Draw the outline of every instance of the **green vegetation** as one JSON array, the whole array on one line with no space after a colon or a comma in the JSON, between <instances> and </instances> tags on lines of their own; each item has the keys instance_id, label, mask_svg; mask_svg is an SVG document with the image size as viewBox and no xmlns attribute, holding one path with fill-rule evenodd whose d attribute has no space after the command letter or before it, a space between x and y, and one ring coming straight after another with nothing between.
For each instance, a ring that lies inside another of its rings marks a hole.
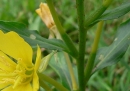
<instances>
[{"instance_id":1,"label":"green vegetation","mask_svg":"<svg viewBox=\"0 0 130 91\"><path fill-rule=\"evenodd\" d=\"M97 69L92 71L95 72L90 78L86 86L86 91L130 91L130 46L127 51L124 49L126 51L125 55L121 57L119 62L111 66L109 66L113 63L109 63L114 59L113 55L114 57L120 51L114 54L114 52L118 50L116 49L112 51L111 55L106 54L111 52L107 49L103 49L103 51L98 51L101 52L100 58L102 54L110 56L110 60L109 58L106 63L102 63L98 65L101 67L97 67ZM35 11L39 6L40 2L46 2L46 0L0 0L0 20L6 21L19 22L25 24L29 31L30 30L37 30L42 37L48 38L49 34L49 30L42 21ZM101 35L99 40L98 49L103 47L107 47L111 45L116 39L117 30L121 30L119 29L120 24L130 19L130 13L128 13L123 16L117 19L107 20L105 15L95 21L84 23L87 24L87 29L89 29L87 32L87 37L84 39L88 41L87 42L85 46L86 48L84 52L79 54L84 54L85 51L85 60L83 64L84 65L86 64L90 54L91 54L91 48L94 40L96 28L97 29L97 25L96 23L101 20L106 20L108 21L104 21L104 26L103 26ZM78 21L77 16L78 18L77 13L76 0L52 0L56 9L58 16L62 26L65 30L65 31L70 37L74 43L75 46L78 50L78 45L79 41L78 37L79 29ZM65 87L72 90L71 86L69 84L68 86L69 82L64 82L65 79L66 79L70 80L69 76L65 77L64 79L64 75L69 74L67 70L68 70L67 67L60 67L67 64L63 62L55 63L52 61L50 61L49 65L45 73L46 74L52 77L59 82ZM84 3L85 19L93 14L95 10L96 10L101 6L102 0L85 0ZM53 40L55 41L55 43L51 40L47 41L45 40L48 44L46 48L49 46L52 46L48 52L47 50L43 51L43 56L48 54L50 51L55 49L60 50L64 50L64 51L69 53L70 51L68 47L61 41L57 40ZM121 6L122 3L127 2L129 1L127 0L113 0L113 2L108 9L108 10L117 7ZM70 59L72 63L75 74L77 74L76 63L76 61L71 57L70 58ZM63 59L63 53L59 54L59 59ZM120 40L122 38L128 37L125 35L124 36L122 31L122 36L120 36ZM96 58L96 62L95 62L94 66L99 62L98 58ZM59 64L60 65L59 70L57 70L57 64ZM38 40L44 40L40 36ZM79 76L75 75L76 77L76 82ZM54 87L52 91L57 91ZM58 46L55 47L52 45L56 45L56 42ZM40 91L44 91L41 87ZM50 59L55 61L55 58ZM59 73L62 71L64 71L64 73ZM0 22L0 25L2 25L2 22ZM124 45L120 45L121 48ZM71 56L73 56L73 54L70 53ZM2 30L6 32L8 31L4 30ZM27 40L28 42L32 40ZM96 70L100 70L98 71L96 73ZM48 86L52 87L50 84ZM34 47L33 44L32 42L32 46ZM125 43L125 39L124 42L121 43ZM91 57L90 60L92 60ZM31 33L26 33L29 34ZM82 36L81 39L82 41ZM78 59L79 60L82 58ZM103 65L105 64L106 66Z\"/></svg>"}]
</instances>

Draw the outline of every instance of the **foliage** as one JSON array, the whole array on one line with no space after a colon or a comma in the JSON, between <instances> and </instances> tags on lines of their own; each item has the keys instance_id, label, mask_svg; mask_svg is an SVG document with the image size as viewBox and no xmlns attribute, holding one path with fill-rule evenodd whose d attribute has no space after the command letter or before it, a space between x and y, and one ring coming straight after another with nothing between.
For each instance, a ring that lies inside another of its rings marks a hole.
<instances>
[{"instance_id":1,"label":"foliage","mask_svg":"<svg viewBox=\"0 0 130 91\"><path fill-rule=\"evenodd\" d=\"M110 4L110 8L108 8L106 3L101 4L102 0L97 1L85 0L84 3L80 2L80 0L61 0L59 1L55 0L42 0L47 2L50 9L51 13L54 19L54 12L52 12L53 6L51 8L49 5L51 1L54 3L56 10L59 19L54 20L55 24L60 20L62 26L56 24L57 31L61 31L62 29L66 32L60 33L61 38L60 39L56 37L58 35L54 34L56 38L50 39L46 38L50 35L50 30L45 26L35 12L35 10L41 2L40 0L32 0L26 1L22 0L18 2L17 0L12 1L4 0L0 1L1 6L0 13L1 13L0 18L0 29L4 32L14 31L19 34L22 38L32 46L32 48L36 48L38 44L41 48L45 48L43 55L49 54L51 51L56 50L58 53L54 54L49 63L49 66L43 74L49 74L47 75L54 74L53 78L55 79L54 83L59 82L59 84L54 85L52 80L47 80L43 81L53 90L51 91L57 91L65 88L56 88L61 85L71 91L78 91L78 87L79 85L79 91L83 91L84 87L88 91L129 91L130 77L129 79L130 74L129 70L130 70L129 64L130 50L129 46L130 44L130 13L129 15L130 7L130 0L113 0L114 2ZM100 22L100 21L104 21L104 25L100 29L104 31L100 34L95 34L95 30L98 31L96 24ZM66 59L65 52L67 53L71 65L67 64L68 59ZM98 41L95 40L95 36L101 36ZM80 67L84 72L82 76L82 73L80 78ZM73 66L72 67L73 72L71 73L69 66ZM89 61L93 62L91 66L89 65ZM73 81L72 73L74 76L75 83ZM40 91L44 91L41 85ZM99 45L92 45L96 42ZM74 50L75 48L78 52L78 54ZM81 80L84 80L84 82L80 83ZM61 30L57 27L61 26ZM41 73L38 77L42 77ZM84 9L85 12L82 12L83 8ZM78 86L74 85L76 82ZM106 0L106 2L112 0ZM80 4L84 4L84 8L82 5ZM83 53L83 56L79 55ZM17 3L15 6L14 2ZM83 61L85 63L80 63ZM72 43L74 46L73 48ZM87 48L84 50L82 49ZM77 7L77 12L76 10ZM84 15L81 14L86 14ZM86 35L83 34L88 34ZM84 41L81 40L86 40ZM69 40L69 45L68 43Z\"/></svg>"}]
</instances>

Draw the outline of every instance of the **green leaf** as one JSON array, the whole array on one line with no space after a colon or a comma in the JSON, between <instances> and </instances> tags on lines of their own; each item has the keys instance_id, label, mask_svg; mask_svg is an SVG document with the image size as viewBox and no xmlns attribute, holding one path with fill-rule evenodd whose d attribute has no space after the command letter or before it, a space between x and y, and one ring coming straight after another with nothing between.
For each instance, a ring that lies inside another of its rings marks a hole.
<instances>
[{"instance_id":1,"label":"green leaf","mask_svg":"<svg viewBox=\"0 0 130 91\"><path fill-rule=\"evenodd\" d=\"M63 41L56 39L47 39L40 36L37 31L29 30L28 31L25 25L21 23L13 22L0 21L0 29L4 32L14 31L18 33L21 37L23 37L25 41L29 43L32 47L37 47L37 44L41 47L52 50L59 50L59 51L63 50L67 52L69 52L66 46Z\"/></svg>"},{"instance_id":2,"label":"green leaf","mask_svg":"<svg viewBox=\"0 0 130 91\"><path fill-rule=\"evenodd\" d=\"M130 71L130 67L128 63L130 54L130 45L126 52L124 56L123 55L123 60L120 61L122 62L120 62L125 68L126 69Z\"/></svg>"},{"instance_id":3,"label":"green leaf","mask_svg":"<svg viewBox=\"0 0 130 91\"><path fill-rule=\"evenodd\" d=\"M101 15L102 16L90 24L90 26L93 25L98 22L102 20L109 20L116 19L124 15L130 11L130 2L126 2L128 3L123 3L123 4L119 6L114 9L110 10L107 10Z\"/></svg>"},{"instance_id":4,"label":"green leaf","mask_svg":"<svg viewBox=\"0 0 130 91\"><path fill-rule=\"evenodd\" d=\"M61 82L63 85L64 86L70 90L72 91L72 86L71 79L68 67L66 62L66 58L64 57L64 53L62 52L58 52L58 53L54 55L50 61L49 65L50 65L59 76L61 80ZM76 70L75 73L76 75Z\"/></svg>"},{"instance_id":5,"label":"green leaf","mask_svg":"<svg viewBox=\"0 0 130 91\"><path fill-rule=\"evenodd\" d=\"M122 24L121 25L118 30L117 35L115 38L115 39L111 45L110 46L99 49L98 53L97 51L97 55L95 61L95 62L99 62L98 63L95 68L94 72L98 70L103 69L103 68L114 64L118 62L123 56L128 48L130 44L130 18L129 20Z\"/></svg>"}]
</instances>

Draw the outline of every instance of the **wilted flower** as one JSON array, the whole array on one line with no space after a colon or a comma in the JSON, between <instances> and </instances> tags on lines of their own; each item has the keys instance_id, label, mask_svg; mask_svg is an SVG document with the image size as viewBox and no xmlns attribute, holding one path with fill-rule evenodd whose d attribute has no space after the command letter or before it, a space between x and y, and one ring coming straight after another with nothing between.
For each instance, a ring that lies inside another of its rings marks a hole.
<instances>
[{"instance_id":1,"label":"wilted flower","mask_svg":"<svg viewBox=\"0 0 130 91\"><path fill-rule=\"evenodd\" d=\"M1 30L0 33L0 67L0 89L3 89L0 91L38 91L39 87L39 81L37 73L37 71L39 67L41 60L41 52L39 47L37 47L37 55L36 60L34 65L32 62L32 58L33 52L31 46L27 43L16 33L12 31L4 34Z\"/></svg>"},{"instance_id":2,"label":"wilted flower","mask_svg":"<svg viewBox=\"0 0 130 91\"><path fill-rule=\"evenodd\" d=\"M53 38L56 37L57 39L61 39L61 37L57 29L57 27L56 27L54 22L49 8L47 4L45 3L41 3L40 6L40 8L36 10L37 13L41 18L46 25L49 29L50 31L49 38Z\"/></svg>"},{"instance_id":3,"label":"wilted flower","mask_svg":"<svg viewBox=\"0 0 130 91\"><path fill-rule=\"evenodd\" d=\"M40 8L36 10L37 13L41 18L46 25L49 29L53 26L55 25L51 14L49 8L46 3L41 3L40 6Z\"/></svg>"}]
</instances>

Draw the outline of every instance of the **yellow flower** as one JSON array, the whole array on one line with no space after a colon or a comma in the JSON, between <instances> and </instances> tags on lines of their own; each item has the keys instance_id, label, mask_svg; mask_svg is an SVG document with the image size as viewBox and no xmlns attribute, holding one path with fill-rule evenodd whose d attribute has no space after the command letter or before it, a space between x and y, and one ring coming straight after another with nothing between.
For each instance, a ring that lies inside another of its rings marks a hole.
<instances>
[{"instance_id":1,"label":"yellow flower","mask_svg":"<svg viewBox=\"0 0 130 91\"><path fill-rule=\"evenodd\" d=\"M38 91L39 87L39 81L37 73L41 60L41 52L39 47L37 47L37 55L36 60L34 65L32 62L32 58L33 52L31 46L27 43L16 33L12 31L7 33L2 33L4 32L0 31L0 89L3 89L0 91Z\"/></svg>"},{"instance_id":2,"label":"yellow flower","mask_svg":"<svg viewBox=\"0 0 130 91\"><path fill-rule=\"evenodd\" d=\"M51 14L49 8L46 3L41 3L40 6L40 8L36 10L37 13L41 18L46 25L49 29L55 25Z\"/></svg>"}]
</instances>

